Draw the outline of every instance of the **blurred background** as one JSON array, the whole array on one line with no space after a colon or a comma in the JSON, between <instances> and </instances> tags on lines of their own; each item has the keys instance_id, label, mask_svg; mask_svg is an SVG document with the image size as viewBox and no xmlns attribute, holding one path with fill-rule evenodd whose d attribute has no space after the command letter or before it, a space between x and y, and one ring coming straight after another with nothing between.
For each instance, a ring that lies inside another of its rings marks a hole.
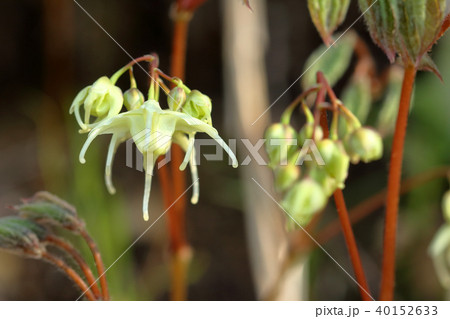
<instances>
[{"instance_id":1,"label":"blurred background","mask_svg":"<svg viewBox=\"0 0 450 319\"><path fill-rule=\"evenodd\" d=\"M77 92L103 75L109 76L131 60L126 53L71 0L2 0L0 4L0 180L0 217L12 214L6 207L41 190L48 190L75 205L100 248L107 267L150 225L142 220L141 205L144 182L143 172L125 166L125 146L120 147L115 158L113 173L117 194L112 196L107 193L103 178L108 138L98 138L88 151L85 165L78 163L78 155L85 137L80 135L74 118L67 113ZM358 287L320 250L298 254L299 263L293 263L291 274L279 275L291 250L292 241L285 231L283 214L250 179L254 175L275 194L271 185L271 174L268 168L251 166L234 169L224 163L203 161L199 168L201 193L199 204L187 208L187 234L194 253L189 275L189 300L309 299L314 300L359 300ZM303 71L305 61L321 41L309 17L306 1L284 0L253 0L253 14L237 0L208 0L196 13L190 25L187 54L186 83L210 96L213 102L213 122L223 138L260 138L265 127L278 119L282 111L301 91L298 83L282 96L255 126L250 125ZM442 223L440 200L448 185L444 179L438 179L422 186L402 197L398 245L397 300L425 300L442 299L444 295L427 254L427 247L437 229ZM433 56L443 75L444 84L430 73L421 73L418 78L407 138L404 175L412 176L450 163L450 62L448 58L450 40L447 34L433 50ZM169 70L172 29L169 0L77 1L86 9L128 53L135 57L154 52L159 54L162 70ZM165 300L169 298L168 242L166 221L163 217L107 273L113 300ZM36 260L26 260L0 251L0 300L75 300L80 294L65 276L48 265ZM379 209L353 227L372 291L377 294L379 284L383 225L383 209ZM352 166L344 193L350 208L386 186L388 151L384 159L368 165ZM339 234L323 247L346 269L351 269L343 237ZM371 49L380 71L388 66L386 57L371 43L361 19L354 27ZM164 211L159 183L156 177L152 188L150 214L154 220ZM353 0L342 31L361 15ZM337 218L334 205L330 204L319 224L327 224ZM145 87L148 81L144 72L135 67L137 81ZM238 159L243 160L247 155L238 146ZM338 83L336 89L339 93L344 84ZM126 80L118 84L126 89Z\"/></svg>"}]
</instances>

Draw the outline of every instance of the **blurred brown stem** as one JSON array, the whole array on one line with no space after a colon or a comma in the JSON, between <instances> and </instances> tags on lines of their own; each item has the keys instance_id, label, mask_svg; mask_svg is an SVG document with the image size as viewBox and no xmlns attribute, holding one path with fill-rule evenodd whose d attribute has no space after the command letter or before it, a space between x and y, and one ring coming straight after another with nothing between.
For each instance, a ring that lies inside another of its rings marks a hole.
<instances>
[{"instance_id":1,"label":"blurred brown stem","mask_svg":"<svg viewBox=\"0 0 450 319\"><path fill-rule=\"evenodd\" d=\"M46 240L48 243L61 249L70 255L76 262L79 266L85 276L90 288L94 294L97 300L100 299L101 295L99 288L95 280L95 278L91 270L83 258L73 246L69 243L57 237L53 236L47 236Z\"/></svg>"},{"instance_id":2,"label":"blurred brown stem","mask_svg":"<svg viewBox=\"0 0 450 319\"><path fill-rule=\"evenodd\" d=\"M78 274L78 273L69 266L61 259L45 251L42 256L43 259L46 260L62 270L62 271L66 273L69 278L77 285L87 298L91 301L95 301L97 300L92 292L82 278Z\"/></svg>"},{"instance_id":3,"label":"blurred brown stem","mask_svg":"<svg viewBox=\"0 0 450 319\"><path fill-rule=\"evenodd\" d=\"M80 234L86 242L90 249L94 259L99 277L100 285L102 289L102 296L104 301L109 301L110 299L109 293L108 286L105 274L105 269L104 264L102 260L100 252L95 242L87 232L85 229L80 229Z\"/></svg>"}]
</instances>

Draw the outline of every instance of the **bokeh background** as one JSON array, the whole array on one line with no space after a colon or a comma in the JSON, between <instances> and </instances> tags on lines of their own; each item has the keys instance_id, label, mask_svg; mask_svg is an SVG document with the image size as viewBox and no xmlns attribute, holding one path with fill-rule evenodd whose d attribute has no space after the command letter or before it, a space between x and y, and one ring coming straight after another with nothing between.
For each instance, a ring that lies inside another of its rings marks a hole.
<instances>
[{"instance_id":1,"label":"bokeh background","mask_svg":"<svg viewBox=\"0 0 450 319\"><path fill-rule=\"evenodd\" d=\"M115 159L113 176L118 192L113 196L108 194L102 180L108 139L99 137L88 151L86 165L78 162L78 153L85 137L80 135L74 119L67 112L77 92L103 75L110 75L130 60L126 53L71 0L1 0L0 9L0 217L12 214L6 207L45 189L73 203L87 223L89 231L98 242L107 267L149 226L142 220L141 207L144 179L143 173L125 166L125 146L120 147ZM229 2L237 1L243 18L239 20L239 32L250 34L254 25L246 22L259 16L262 61L260 73L251 76L242 94L266 96L266 105L244 105L246 114L254 121L259 115L259 108L267 108L303 71L305 61L321 41L310 20L305 1L287 0L254 0L254 13L250 12L236 0L208 0L196 13L190 25L187 55L186 83L192 88L196 88L212 97L214 125L225 139L237 137L236 125L244 120L231 102L229 64L241 57L227 45L227 27L232 20ZM268 263L253 250L279 249L281 257L289 248L289 243L271 247L263 241L256 247L253 235L252 218L245 217L258 205L246 190L250 186L243 168L233 169L225 162L202 163L199 168L201 193L198 206L189 205L187 212L187 234L194 251L189 280L189 300L249 300L264 299L264 281L274 274L269 266L267 277L259 265ZM445 298L427 254L427 247L441 222L440 200L448 184L441 178L402 196L398 245L397 300L428 300ZM411 176L450 163L450 62L448 58L450 39L447 34L435 48L433 56L443 75L444 84L430 73L421 73L417 82L406 144L404 175ZM135 57L152 52L159 53L162 70L169 70L172 29L169 0L90 1L77 0L129 54ZM169 283L167 227L163 218L106 273L114 300L167 300ZM48 265L36 260L26 260L0 251L0 300L74 300L80 294L65 276ZM358 288L320 249L306 255L301 280L293 278L289 285L301 291L302 298L316 300L359 300ZM380 278L383 210L379 209L355 225L354 229L372 291L377 292ZM383 160L353 167L344 193L350 208L386 186L388 151ZM324 246L346 269L351 269L343 239L340 234ZM273 107L264 122L278 121L281 112L301 91L297 83ZM371 48L380 71L387 67L387 60L380 50L372 44L361 19L354 27ZM153 182L150 212L154 220L164 211L157 177ZM276 228L284 218L280 210L272 205L260 213L274 218ZM344 30L361 14L354 0L346 21L340 29ZM329 205L321 223L325 224L337 217L333 205ZM137 79L144 87L148 81L144 72L136 68ZM295 299L298 294L287 289L280 299ZM282 228L268 235L279 234L281 244L288 237ZM258 236L263 237L267 229L261 229ZM241 152L238 156L241 160L247 155ZM118 82L126 89L127 82ZM337 93L344 84L338 83ZM267 195L259 191L261 199Z\"/></svg>"}]
</instances>

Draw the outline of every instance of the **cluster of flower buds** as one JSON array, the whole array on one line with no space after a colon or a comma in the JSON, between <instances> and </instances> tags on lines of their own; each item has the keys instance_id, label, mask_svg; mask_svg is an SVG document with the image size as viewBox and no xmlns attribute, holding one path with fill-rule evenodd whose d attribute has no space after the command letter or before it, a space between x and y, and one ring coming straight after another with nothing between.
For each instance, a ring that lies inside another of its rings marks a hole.
<instances>
[{"instance_id":1,"label":"cluster of flower buds","mask_svg":"<svg viewBox=\"0 0 450 319\"><path fill-rule=\"evenodd\" d=\"M53 229L55 227L63 228L74 232L78 232L85 227L84 223L78 216L74 208L66 202L47 192L38 192L32 198L24 200L22 204L11 207L17 214L15 216L11 216L0 218L0 248L15 253L29 257L36 258L41 258L46 251L47 240L49 236L55 236Z\"/></svg>"},{"instance_id":2,"label":"cluster of flower buds","mask_svg":"<svg viewBox=\"0 0 450 319\"><path fill-rule=\"evenodd\" d=\"M74 235L85 240L94 256L95 263L98 267L101 263L101 268L97 267L99 276L103 271L103 263L96 244L87 232L84 221L79 217L74 207L56 196L44 191L36 193L32 198L22 200L21 204L9 207L14 210L15 215L0 218L0 249L24 257L38 259L48 262L63 271L83 292L89 300L109 300L108 292L103 278L101 284L103 295L100 291L92 271L79 251L64 236L70 234L72 240ZM75 264L80 267L72 268ZM62 228L66 232L61 232ZM91 286L87 287L89 282Z\"/></svg>"},{"instance_id":3,"label":"cluster of flower buds","mask_svg":"<svg viewBox=\"0 0 450 319\"><path fill-rule=\"evenodd\" d=\"M199 188L194 147L194 140L196 132L204 132L217 141L219 145L225 149L233 161L233 167L237 167L237 159L212 125L211 113L212 109L212 104L209 97L197 90L190 90L180 79L169 77L155 67L147 101L137 87L132 70L133 63L137 61L147 61L154 63L157 58L150 55L134 60L118 71L110 78L102 77L92 85L82 90L76 97L70 109L70 113L74 113L78 123L81 128L80 133L90 132L80 154L79 159L81 163L85 163L85 154L90 144L100 134L112 134L111 140L108 152L105 173L105 181L108 191L112 194L116 193L111 178L112 165L114 154L118 147L123 141L132 138L138 149L144 155L145 185L143 201L143 215L145 220L149 219L148 208L153 170L157 157L167 154L173 142L179 145L186 153L184 160L180 167L182 171L190 164L193 182L193 193L191 201L194 205L198 200ZM114 83L127 71L129 71L131 87L124 93ZM161 109L159 97L160 86L167 96L168 109ZM170 91L159 76L163 77L175 87ZM82 106L84 107L84 122L79 112ZM92 123L91 117L96 118ZM124 105L126 110L122 111Z\"/></svg>"},{"instance_id":4,"label":"cluster of flower buds","mask_svg":"<svg viewBox=\"0 0 450 319\"><path fill-rule=\"evenodd\" d=\"M275 177L275 187L278 192L283 194L282 206L295 222L302 227L308 224L314 215L325 207L328 199L336 189L344 189L350 162L355 164L361 161L367 163L381 158L383 153L383 145L381 136L373 129L361 126L359 120L338 100L338 109L335 113L330 130L330 137L326 136L321 126L316 122L316 118L306 104L302 102L302 109L307 121L298 132L289 124L294 104L289 107L282 116L281 123L272 124L265 132L265 146L270 162L269 167L273 170ZM342 136L337 133L341 117L345 122L345 132ZM295 225L290 220L288 226Z\"/></svg>"}]
</instances>

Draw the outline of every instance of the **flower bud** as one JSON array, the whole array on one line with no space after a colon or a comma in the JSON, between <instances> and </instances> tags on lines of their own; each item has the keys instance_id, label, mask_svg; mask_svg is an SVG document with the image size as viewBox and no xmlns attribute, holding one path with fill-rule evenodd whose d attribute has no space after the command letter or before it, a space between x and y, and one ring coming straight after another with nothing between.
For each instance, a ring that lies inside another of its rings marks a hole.
<instances>
[{"instance_id":1,"label":"flower bud","mask_svg":"<svg viewBox=\"0 0 450 319\"><path fill-rule=\"evenodd\" d=\"M278 192L283 192L293 185L293 184L300 176L300 171L301 173L300 167L294 164L290 164L286 165L280 166L275 169L275 187Z\"/></svg>"},{"instance_id":2,"label":"flower bud","mask_svg":"<svg viewBox=\"0 0 450 319\"><path fill-rule=\"evenodd\" d=\"M296 220L302 227L308 225L314 214L325 207L327 199L320 185L312 179L308 178L296 183L286 195L281 203L282 206L290 216Z\"/></svg>"},{"instance_id":3,"label":"flower bud","mask_svg":"<svg viewBox=\"0 0 450 319\"><path fill-rule=\"evenodd\" d=\"M444 194L442 201L442 208L445 220L448 222L446 223L450 223L450 190Z\"/></svg>"},{"instance_id":4,"label":"flower bud","mask_svg":"<svg viewBox=\"0 0 450 319\"><path fill-rule=\"evenodd\" d=\"M192 90L188 95L185 103L182 109L183 113L189 114L193 117L205 122L211 125L212 121L211 120L211 116L212 106L211 99L206 95L197 90Z\"/></svg>"},{"instance_id":5,"label":"flower bud","mask_svg":"<svg viewBox=\"0 0 450 319\"><path fill-rule=\"evenodd\" d=\"M306 123L300 130L298 136L298 145L302 147L307 139L312 139L313 134L314 130L314 124L312 123ZM321 127L320 126L316 126L315 131L315 136L314 140L317 141L322 139L323 137L323 131Z\"/></svg>"},{"instance_id":6,"label":"flower bud","mask_svg":"<svg viewBox=\"0 0 450 319\"><path fill-rule=\"evenodd\" d=\"M322 167L316 166L309 171L309 176L321 186L324 193L326 197L330 197L338 187L337 181L327 173L327 171Z\"/></svg>"},{"instance_id":7,"label":"flower bud","mask_svg":"<svg viewBox=\"0 0 450 319\"><path fill-rule=\"evenodd\" d=\"M344 142L345 148L350 157L351 161L356 164L361 160L366 163L376 160L380 159L383 154L383 143L380 134L376 131L370 128L364 127L360 127L352 132L346 137Z\"/></svg>"},{"instance_id":8,"label":"flower bud","mask_svg":"<svg viewBox=\"0 0 450 319\"><path fill-rule=\"evenodd\" d=\"M265 132L264 138L266 139L265 144L266 152L268 153L270 161L270 166L278 165L287 159L296 149L296 145L292 145L292 139L297 139L297 133L295 129L291 126L286 124L276 123L270 126Z\"/></svg>"},{"instance_id":9,"label":"flower bud","mask_svg":"<svg viewBox=\"0 0 450 319\"><path fill-rule=\"evenodd\" d=\"M332 41L331 37L333 33L337 28L344 20L346 16L350 2L350 0L308 0L308 8L313 22L315 26L322 38L324 42L328 45L330 45Z\"/></svg>"},{"instance_id":10,"label":"flower bud","mask_svg":"<svg viewBox=\"0 0 450 319\"><path fill-rule=\"evenodd\" d=\"M1 218L0 219L0 248L13 252L26 255L32 257L40 258L45 249L45 248L40 241L45 239L47 235L47 229L30 220L29 220L14 216L10 216Z\"/></svg>"},{"instance_id":11,"label":"flower bud","mask_svg":"<svg viewBox=\"0 0 450 319\"><path fill-rule=\"evenodd\" d=\"M175 111L179 111L180 109L186 101L186 94L182 87L176 87L172 89L167 97L167 99L168 105L170 110Z\"/></svg>"},{"instance_id":12,"label":"flower bud","mask_svg":"<svg viewBox=\"0 0 450 319\"><path fill-rule=\"evenodd\" d=\"M121 89L113 84L109 77L103 76L96 81L92 86L88 86L78 93L73 102L70 109L70 114L75 113L77 121L83 131L88 131L92 128L92 124L90 124L90 117L93 116L97 117L99 121L111 116L117 115L121 110L123 103L123 97ZM84 104L84 120L81 119L80 108Z\"/></svg>"},{"instance_id":13,"label":"flower bud","mask_svg":"<svg viewBox=\"0 0 450 319\"><path fill-rule=\"evenodd\" d=\"M143 93L138 89L136 88L129 88L124 94L124 104L128 111L133 110L139 108L144 102L145 101Z\"/></svg>"},{"instance_id":14,"label":"flower bud","mask_svg":"<svg viewBox=\"0 0 450 319\"><path fill-rule=\"evenodd\" d=\"M437 40L445 15L446 0L416 0L412 1L398 0L378 0L375 4L373 0L359 0L359 4L362 10L371 35L373 39L385 52L392 63L395 61L396 54L399 54L405 64L412 63L417 66L424 55Z\"/></svg>"},{"instance_id":15,"label":"flower bud","mask_svg":"<svg viewBox=\"0 0 450 319\"><path fill-rule=\"evenodd\" d=\"M338 188L343 188L345 179L347 178L350 161L349 156L345 152L341 144L337 144L339 143L329 139L325 139L318 142L317 147L325 163L324 168L328 175L336 180Z\"/></svg>"}]
</instances>

